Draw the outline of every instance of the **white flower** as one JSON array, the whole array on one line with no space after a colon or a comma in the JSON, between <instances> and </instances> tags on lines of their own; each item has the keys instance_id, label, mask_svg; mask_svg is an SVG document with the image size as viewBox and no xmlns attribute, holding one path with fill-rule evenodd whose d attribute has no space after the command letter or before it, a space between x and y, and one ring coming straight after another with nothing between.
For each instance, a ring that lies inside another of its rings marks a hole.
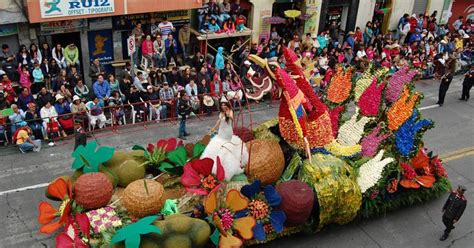
<instances>
[{"instance_id":1,"label":"white flower","mask_svg":"<svg viewBox=\"0 0 474 248\"><path fill-rule=\"evenodd\" d=\"M384 154L384 150L380 150L376 156L365 163L359 168L359 175L357 179L357 182L363 194L366 191L370 188L377 184L377 182L381 179L383 170L387 164L389 164L395 160L390 157L384 158L386 159L381 160Z\"/></svg>"},{"instance_id":2,"label":"white flower","mask_svg":"<svg viewBox=\"0 0 474 248\"><path fill-rule=\"evenodd\" d=\"M361 117L359 121L357 121L359 114L359 108L356 108L356 113L352 116L350 120L345 122L339 129L337 140L341 145L350 146L358 144L364 133L364 128L367 123L373 119L365 116Z\"/></svg>"}]
</instances>

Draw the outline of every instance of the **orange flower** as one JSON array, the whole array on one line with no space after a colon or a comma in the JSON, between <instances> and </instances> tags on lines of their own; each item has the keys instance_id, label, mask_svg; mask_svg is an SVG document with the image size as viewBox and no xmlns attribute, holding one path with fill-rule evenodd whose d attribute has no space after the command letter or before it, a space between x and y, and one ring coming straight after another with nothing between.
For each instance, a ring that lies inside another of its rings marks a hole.
<instances>
[{"instance_id":1,"label":"orange flower","mask_svg":"<svg viewBox=\"0 0 474 248\"><path fill-rule=\"evenodd\" d=\"M235 235L237 233L242 239L251 239L253 236L253 229L256 224L256 219L252 216L247 216L239 218L236 214L236 212L241 211L248 208L249 202L239 191L233 189L228 192L225 202L226 203L221 205L217 198L216 191L209 193L204 203L205 211L211 216L216 226L220 233L218 244L220 248L229 248L240 247L243 245L243 241Z\"/></svg>"},{"instance_id":2,"label":"orange flower","mask_svg":"<svg viewBox=\"0 0 474 248\"><path fill-rule=\"evenodd\" d=\"M405 86L403 91L401 95L397 101L393 104L387 112L388 126L390 130L395 131L412 115L414 107L418 100L420 96L419 92L415 92L413 96L410 99L410 92L407 86Z\"/></svg>"},{"instance_id":3,"label":"orange flower","mask_svg":"<svg viewBox=\"0 0 474 248\"><path fill-rule=\"evenodd\" d=\"M70 180L67 181L62 178L58 178L53 182L48 185L47 193L52 196L61 200L62 202L58 209L55 209L49 202L43 201L39 203L39 213L38 222L42 225L40 229L40 233L50 234L58 229L67 222L70 211L72 198L72 184ZM59 217L59 220L55 222L51 222L57 217Z\"/></svg>"},{"instance_id":4,"label":"orange flower","mask_svg":"<svg viewBox=\"0 0 474 248\"><path fill-rule=\"evenodd\" d=\"M352 86L352 70L348 70L344 72L343 68L340 66L336 68L336 73L330 83L328 87L327 94L327 99L332 102L338 104L342 103L349 98L351 92Z\"/></svg>"}]
</instances>

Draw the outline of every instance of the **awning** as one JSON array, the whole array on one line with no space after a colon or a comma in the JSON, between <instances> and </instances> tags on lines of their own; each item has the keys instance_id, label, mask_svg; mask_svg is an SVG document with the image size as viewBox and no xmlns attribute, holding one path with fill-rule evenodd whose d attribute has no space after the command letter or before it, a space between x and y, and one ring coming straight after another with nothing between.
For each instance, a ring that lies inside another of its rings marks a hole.
<instances>
[{"instance_id":1,"label":"awning","mask_svg":"<svg viewBox=\"0 0 474 248\"><path fill-rule=\"evenodd\" d=\"M2 0L0 4L0 25L8 24L19 23L27 22L27 19L24 14L20 6L16 4L14 0Z\"/></svg>"},{"instance_id":2,"label":"awning","mask_svg":"<svg viewBox=\"0 0 474 248\"><path fill-rule=\"evenodd\" d=\"M219 39L226 38L239 37L248 36L252 35L252 30L250 29L246 29L242 31L238 31L231 33L208 33L202 34L197 36L197 39L201 41L206 40Z\"/></svg>"}]
</instances>

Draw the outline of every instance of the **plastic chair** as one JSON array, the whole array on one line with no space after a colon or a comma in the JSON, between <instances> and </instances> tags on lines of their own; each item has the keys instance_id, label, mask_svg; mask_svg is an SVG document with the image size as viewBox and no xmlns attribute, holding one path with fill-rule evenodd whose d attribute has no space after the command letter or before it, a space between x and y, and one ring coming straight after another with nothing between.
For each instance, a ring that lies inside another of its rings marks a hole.
<instances>
[{"instance_id":1,"label":"plastic chair","mask_svg":"<svg viewBox=\"0 0 474 248\"><path fill-rule=\"evenodd\" d=\"M91 123L92 115L90 113L90 105L93 104L93 101L90 101L85 104L87 110L86 114L87 112L88 120L89 130L93 131L95 128L95 124L93 127ZM105 126L106 124L107 126L108 121L107 119L104 124L104 128ZM96 125L100 124L98 123L100 122L96 122Z\"/></svg>"}]
</instances>

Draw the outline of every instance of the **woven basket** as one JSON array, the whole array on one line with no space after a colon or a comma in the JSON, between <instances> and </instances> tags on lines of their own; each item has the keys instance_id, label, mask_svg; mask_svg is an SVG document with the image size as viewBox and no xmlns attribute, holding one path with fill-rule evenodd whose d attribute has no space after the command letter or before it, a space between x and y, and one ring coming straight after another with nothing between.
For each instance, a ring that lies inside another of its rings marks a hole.
<instances>
[{"instance_id":1,"label":"woven basket","mask_svg":"<svg viewBox=\"0 0 474 248\"><path fill-rule=\"evenodd\" d=\"M258 179L264 184L272 184L276 182L282 174L285 164L284 155L280 146L278 142L273 140L261 140L257 139L246 143L248 148L250 157L248 165L246 168L246 175L251 179Z\"/></svg>"},{"instance_id":2,"label":"woven basket","mask_svg":"<svg viewBox=\"0 0 474 248\"><path fill-rule=\"evenodd\" d=\"M160 183L150 179L141 179L133 182L129 184L126 188L123 193L122 205L126 208L129 213L135 217L140 218L145 216L154 214L158 213L161 209L165 201L164 196L164 188ZM144 186L146 181L146 187Z\"/></svg>"}]
</instances>

